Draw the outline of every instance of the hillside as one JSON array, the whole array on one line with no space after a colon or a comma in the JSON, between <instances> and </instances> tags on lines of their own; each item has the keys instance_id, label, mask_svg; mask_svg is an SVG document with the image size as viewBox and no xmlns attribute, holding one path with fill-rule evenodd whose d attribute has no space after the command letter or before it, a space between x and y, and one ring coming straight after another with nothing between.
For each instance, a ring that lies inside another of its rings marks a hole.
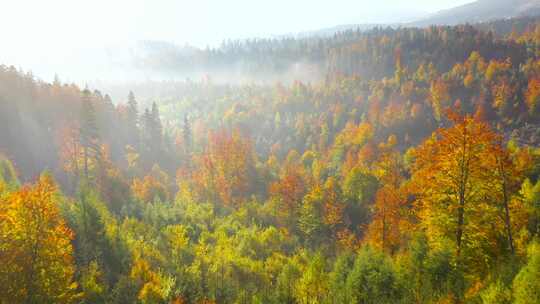
<instances>
[{"instance_id":1,"label":"hillside","mask_svg":"<svg viewBox=\"0 0 540 304\"><path fill-rule=\"evenodd\" d=\"M173 73L198 72L199 79L148 81L96 89L63 82L58 78L50 84L14 67L0 66L0 284L0 303L100 303L211 304L246 303L293 304L540 303L540 147L540 18L520 18L468 25L415 28L377 28L367 31L348 30L329 37L230 41L215 49L178 48L168 43L148 42L142 46L150 49L138 58L141 66ZM236 81L239 72L264 77L265 81ZM130 90L119 99L107 93ZM211 71L220 71L221 80L212 76Z\"/></svg>"},{"instance_id":2,"label":"hillside","mask_svg":"<svg viewBox=\"0 0 540 304\"><path fill-rule=\"evenodd\" d=\"M336 34L340 32L355 30L366 31L378 27L390 27L394 28L403 27L423 27L433 25L449 25L485 23L491 21L510 18L531 17L540 16L540 0L478 0L468 4L437 12L429 15L417 16L406 21L401 22L378 24L362 24L364 23L343 25L300 33L295 35L285 35L285 37L295 37L299 38L316 37L328 37Z\"/></svg>"},{"instance_id":3,"label":"hillside","mask_svg":"<svg viewBox=\"0 0 540 304\"><path fill-rule=\"evenodd\" d=\"M540 15L540 1L536 0L477 0L477 1L458 7L442 11L410 24L414 26L445 25L453 25L467 23L476 23L490 21L494 20L527 16L536 16Z\"/></svg>"}]
</instances>

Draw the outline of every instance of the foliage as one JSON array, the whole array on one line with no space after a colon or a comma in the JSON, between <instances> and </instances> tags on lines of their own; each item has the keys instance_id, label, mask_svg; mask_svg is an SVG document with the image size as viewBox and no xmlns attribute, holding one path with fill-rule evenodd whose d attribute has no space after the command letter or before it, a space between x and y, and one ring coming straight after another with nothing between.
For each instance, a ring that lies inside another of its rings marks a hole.
<instances>
[{"instance_id":1,"label":"foliage","mask_svg":"<svg viewBox=\"0 0 540 304\"><path fill-rule=\"evenodd\" d=\"M0 241L1 259L0 282L3 287L0 296L1 302L10 303L73 303L77 298L77 284L74 280L75 266L71 241L73 235L60 214L57 204L58 197L57 186L49 175L44 174L34 186L25 186L17 191L10 193L0 205Z\"/></svg>"},{"instance_id":2,"label":"foliage","mask_svg":"<svg viewBox=\"0 0 540 304\"><path fill-rule=\"evenodd\" d=\"M211 80L133 84L125 102L114 101L108 95L56 81L50 84L10 67L0 66L0 139L0 230L0 303L506 303L536 303L540 224L540 144L538 33L538 19L522 18L450 27L375 29L365 32L347 31L331 37L225 42L221 48L183 53L167 61L175 68L227 67L232 61L251 71L283 71L291 62L324 69L324 80L301 81L280 77L280 83L222 84ZM29 181L47 168L53 172L21 187L19 180Z\"/></svg>"}]
</instances>

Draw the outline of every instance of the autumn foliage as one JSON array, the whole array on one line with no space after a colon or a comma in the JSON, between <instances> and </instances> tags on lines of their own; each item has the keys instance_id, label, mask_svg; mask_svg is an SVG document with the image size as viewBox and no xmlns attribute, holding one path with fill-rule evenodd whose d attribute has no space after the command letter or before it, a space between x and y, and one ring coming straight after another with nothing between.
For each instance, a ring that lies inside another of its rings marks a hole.
<instances>
[{"instance_id":1,"label":"autumn foliage","mask_svg":"<svg viewBox=\"0 0 540 304\"><path fill-rule=\"evenodd\" d=\"M113 100L108 95L60 82L46 83L11 67L0 67L0 303L340 303L533 303L539 286L540 186L540 60L540 19L519 18L483 24L420 28L379 28L368 31L346 31L330 37L225 42L221 47L158 61L172 63L184 56L209 64L235 59L241 67L266 73L264 68L279 69L292 61L301 71L304 60L326 74L318 81L285 80L281 83L225 84L210 79L133 84L140 97L130 92L125 100Z\"/></svg>"},{"instance_id":2,"label":"autumn foliage","mask_svg":"<svg viewBox=\"0 0 540 304\"><path fill-rule=\"evenodd\" d=\"M77 285L74 280L75 267L71 242L73 235L72 231L68 228L58 209L58 188L49 175L42 175L36 185L27 185L17 191L8 194L0 200L0 261L2 265L0 272L0 283L2 287L0 294L0 302L11 303L72 303L77 297Z\"/></svg>"}]
</instances>

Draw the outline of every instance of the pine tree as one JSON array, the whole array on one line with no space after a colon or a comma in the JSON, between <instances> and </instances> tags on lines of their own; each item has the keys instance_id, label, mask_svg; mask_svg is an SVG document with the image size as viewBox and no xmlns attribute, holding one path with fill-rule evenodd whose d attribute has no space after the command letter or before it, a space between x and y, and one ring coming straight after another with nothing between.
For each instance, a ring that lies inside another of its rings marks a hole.
<instances>
[{"instance_id":1,"label":"pine tree","mask_svg":"<svg viewBox=\"0 0 540 304\"><path fill-rule=\"evenodd\" d=\"M85 178L89 178L90 163L92 159L95 160L99 157L99 135L96 117L96 112L93 103L90 91L86 88L83 92L81 109L80 126L79 134L80 138L80 142L83 150L84 172Z\"/></svg>"},{"instance_id":2,"label":"pine tree","mask_svg":"<svg viewBox=\"0 0 540 304\"><path fill-rule=\"evenodd\" d=\"M152 135L153 125L152 116L149 110L146 108L143 114L140 119L141 129L141 144L140 151L143 156L143 159L147 162L151 162L151 152L153 148L152 145Z\"/></svg>"},{"instance_id":3,"label":"pine tree","mask_svg":"<svg viewBox=\"0 0 540 304\"><path fill-rule=\"evenodd\" d=\"M162 146L163 142L163 128L157 104L153 102L151 111L152 123L152 137L154 149L156 149L158 152L161 151Z\"/></svg>"},{"instance_id":4,"label":"pine tree","mask_svg":"<svg viewBox=\"0 0 540 304\"><path fill-rule=\"evenodd\" d=\"M128 135L127 133L128 138L127 139L129 144L133 147L138 147L139 141L138 122L139 124L138 109L138 105L134 93L130 91L128 96L127 113L127 129Z\"/></svg>"}]
</instances>

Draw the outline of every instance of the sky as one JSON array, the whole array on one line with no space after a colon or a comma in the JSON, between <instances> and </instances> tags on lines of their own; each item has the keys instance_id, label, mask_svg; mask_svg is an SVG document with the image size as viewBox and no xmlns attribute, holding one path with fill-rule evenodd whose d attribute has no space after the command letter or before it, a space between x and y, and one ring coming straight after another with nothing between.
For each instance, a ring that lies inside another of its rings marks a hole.
<instances>
[{"instance_id":1,"label":"sky","mask_svg":"<svg viewBox=\"0 0 540 304\"><path fill-rule=\"evenodd\" d=\"M159 40L202 47L215 46L225 39L238 39L270 36L308 31L345 24L376 23L391 23L410 20L423 15L470 2L471 0L342 0L323 1L303 0L198 0L192 1L178 0L1 0L0 5L0 36L2 41L0 49L0 64L14 65L25 70L31 70L45 78L51 78L51 68L70 77L68 70L78 64L91 64L96 54L103 54L105 48L119 48L141 40Z\"/></svg>"}]
</instances>

